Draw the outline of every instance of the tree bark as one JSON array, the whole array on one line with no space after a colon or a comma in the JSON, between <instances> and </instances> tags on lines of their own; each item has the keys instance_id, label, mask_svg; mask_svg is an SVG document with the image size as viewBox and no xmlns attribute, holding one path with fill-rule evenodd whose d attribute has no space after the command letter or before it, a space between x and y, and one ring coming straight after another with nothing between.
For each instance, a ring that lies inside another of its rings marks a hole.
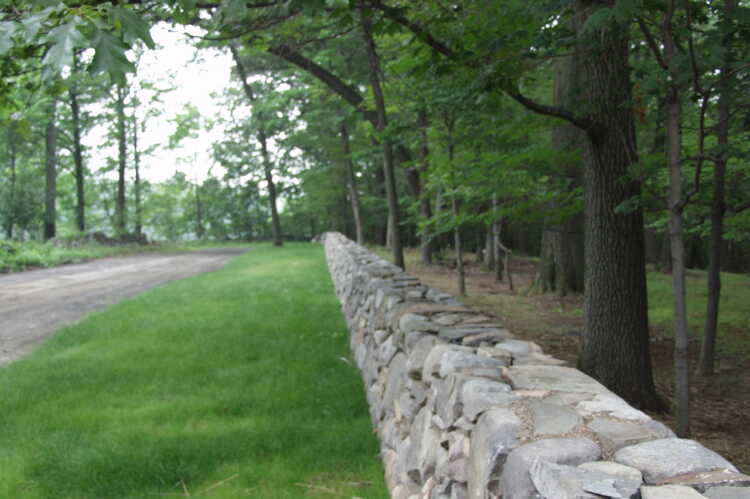
<instances>
[{"instance_id":1,"label":"tree bark","mask_svg":"<svg viewBox=\"0 0 750 499\"><path fill-rule=\"evenodd\" d=\"M267 145L267 136L265 130L261 124L256 136L261 146L261 151L264 173L268 188L269 198L269 202L272 218L272 231L273 245L277 247L283 246L283 241L280 220L277 207L277 195L276 188L273 178L272 166ZM235 46L229 46L240 77L243 87L245 93L252 106L255 101L255 95L248 81L248 76L237 50Z\"/></svg>"},{"instance_id":2,"label":"tree bark","mask_svg":"<svg viewBox=\"0 0 750 499\"><path fill-rule=\"evenodd\" d=\"M429 168L429 139L428 135L429 123L429 119L426 110L423 108L418 111L418 123L420 130L420 134L421 142L419 154L419 178L420 182L419 203L420 215L424 221L432 219L432 210L430 200L424 191L422 180L427 173ZM428 234L423 234L420 238L420 247L421 263L426 265L433 264L434 243L432 237Z\"/></svg>"},{"instance_id":3,"label":"tree bark","mask_svg":"<svg viewBox=\"0 0 750 499\"><path fill-rule=\"evenodd\" d=\"M717 335L721 286L721 273L724 224L724 217L726 210L725 198L727 155L732 99L732 79L731 67L732 59L731 36L727 35L724 42L727 53L725 63L720 72L718 88L719 97L718 106L717 142L720 152L719 157L714 163L714 175L713 196L711 212L711 226L709 244L708 289L706 318L698 368L698 375L715 375L715 347ZM735 0L725 0L724 11L727 20L732 17L736 4Z\"/></svg>"},{"instance_id":4,"label":"tree bark","mask_svg":"<svg viewBox=\"0 0 750 499\"><path fill-rule=\"evenodd\" d=\"M56 111L57 101L53 99L50 104L48 112L45 134L45 177L46 181L45 196L44 239L48 240L56 236L56 208L57 186L57 138Z\"/></svg>"},{"instance_id":5,"label":"tree bark","mask_svg":"<svg viewBox=\"0 0 750 499\"><path fill-rule=\"evenodd\" d=\"M127 161L127 140L126 129L125 106L126 90L123 85L118 84L116 90L117 137L118 141L118 178L115 211L115 232L117 236L123 236L126 232L126 178L125 180Z\"/></svg>"},{"instance_id":6,"label":"tree bark","mask_svg":"<svg viewBox=\"0 0 750 499\"><path fill-rule=\"evenodd\" d=\"M587 115L597 126L587 128L585 171L585 241L584 314L585 326L578 367L639 408L662 410L664 406L654 387L650 351L643 237L643 219L640 207L625 213L616 210L624 202L641 194L638 181L626 180L630 165L638 161L633 116L629 106L631 99L628 53L628 26L609 24L590 33L598 42L597 46L589 46L581 55L583 87L588 98ZM582 22L596 11L610 4L602 1L577 0L575 6Z\"/></svg>"},{"instance_id":7,"label":"tree bark","mask_svg":"<svg viewBox=\"0 0 750 499\"><path fill-rule=\"evenodd\" d=\"M349 196L355 225L355 231L357 243L361 245L364 244L364 238L360 207L360 202L356 184L356 178L354 170L354 165L351 153L349 133L345 121L341 122L340 131L346 166L347 174L347 184L349 192Z\"/></svg>"},{"instance_id":8,"label":"tree bark","mask_svg":"<svg viewBox=\"0 0 750 499\"><path fill-rule=\"evenodd\" d=\"M141 187L140 168L140 152L138 144L138 128L139 124L134 109L133 120L133 143L134 165L134 183L135 205L135 234L140 241L142 234L142 201L141 197L142 193Z\"/></svg>"},{"instance_id":9,"label":"tree bark","mask_svg":"<svg viewBox=\"0 0 750 499\"><path fill-rule=\"evenodd\" d=\"M72 120L74 173L76 188L76 226L78 231L82 232L86 231L85 214L85 192L84 187L85 177L85 173L83 161L83 145L81 139L80 108L78 97L78 88L76 79L79 75L79 64L77 51L73 51L73 64L71 82L69 89L69 98L72 116Z\"/></svg>"},{"instance_id":10,"label":"tree bark","mask_svg":"<svg viewBox=\"0 0 750 499\"><path fill-rule=\"evenodd\" d=\"M386 135L388 123L384 95L381 87L380 76L380 63L372 33L370 14L360 5L359 9L361 26L368 58L371 84L376 105L377 119L376 129L380 136L383 149L383 166L389 210L389 227L391 231L390 241L392 249L394 264L405 270L405 265L400 234L400 218L396 186L393 149L391 141Z\"/></svg>"},{"instance_id":11,"label":"tree bark","mask_svg":"<svg viewBox=\"0 0 750 499\"><path fill-rule=\"evenodd\" d=\"M9 159L10 179L8 196L9 200L8 204L9 208L5 228L6 237L12 240L14 233L14 229L17 210L16 203L17 159L16 132L16 122L12 121L9 125L7 131L7 145L9 152Z\"/></svg>"}]
</instances>

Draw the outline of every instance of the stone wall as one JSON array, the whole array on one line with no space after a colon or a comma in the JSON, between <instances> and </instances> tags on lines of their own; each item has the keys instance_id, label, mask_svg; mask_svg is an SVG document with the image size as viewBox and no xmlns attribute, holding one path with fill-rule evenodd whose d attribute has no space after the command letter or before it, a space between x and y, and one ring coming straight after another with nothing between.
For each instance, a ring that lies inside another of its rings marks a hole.
<instances>
[{"instance_id":1,"label":"stone wall","mask_svg":"<svg viewBox=\"0 0 750 499\"><path fill-rule=\"evenodd\" d=\"M739 474L733 464L694 441L679 439L668 428L635 409L593 379L547 355L535 343L519 340L495 320L464 307L450 295L422 285L418 280L336 232L324 236L327 261L348 324L352 352L363 377L372 420L379 437L387 484L394 499L515 499L632 498L655 499L704 497L708 498L750 498L750 477Z\"/></svg>"}]
</instances>

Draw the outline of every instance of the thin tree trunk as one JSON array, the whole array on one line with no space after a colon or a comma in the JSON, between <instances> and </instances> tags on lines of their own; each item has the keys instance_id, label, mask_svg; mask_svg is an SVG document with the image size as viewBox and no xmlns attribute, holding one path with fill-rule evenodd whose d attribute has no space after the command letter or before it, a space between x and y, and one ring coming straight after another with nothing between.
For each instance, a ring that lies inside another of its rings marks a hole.
<instances>
[{"instance_id":1,"label":"thin tree trunk","mask_svg":"<svg viewBox=\"0 0 750 499\"><path fill-rule=\"evenodd\" d=\"M56 111L57 101L53 99L48 112L45 136L45 176L46 180L45 197L44 239L48 240L56 236L56 208L57 186L57 138Z\"/></svg>"},{"instance_id":2,"label":"thin tree trunk","mask_svg":"<svg viewBox=\"0 0 750 499\"><path fill-rule=\"evenodd\" d=\"M340 129L341 136L344 153L347 172L347 183L352 211L355 225L355 231L357 243L361 245L364 244L364 239L362 222L360 210L360 202L356 184L356 178L354 170L354 165L351 153L349 134L346 124L343 120Z\"/></svg>"},{"instance_id":3,"label":"thin tree trunk","mask_svg":"<svg viewBox=\"0 0 750 499\"><path fill-rule=\"evenodd\" d=\"M418 114L418 122L420 130L421 145L420 150L419 173L420 182L422 186L420 190L419 203L420 215L424 221L432 219L432 210L429 198L424 191L423 180L427 173L429 168L429 139L428 135L429 119L426 111L423 107ZM420 246L421 262L426 265L433 264L434 243L432 237L426 233L420 237Z\"/></svg>"},{"instance_id":4,"label":"thin tree trunk","mask_svg":"<svg viewBox=\"0 0 750 499\"><path fill-rule=\"evenodd\" d=\"M203 205L202 200L200 196L200 187L196 180L194 188L195 201L196 209L196 235L199 240L203 239L205 235L205 229L203 217L204 216L203 209Z\"/></svg>"},{"instance_id":5,"label":"thin tree trunk","mask_svg":"<svg viewBox=\"0 0 750 499\"><path fill-rule=\"evenodd\" d=\"M500 283L503 279L503 273L504 267L503 262L500 256L501 246L501 237L502 219L497 216L497 209L498 205L497 196L493 195L492 203L493 213L495 213L495 218L492 225L492 249L494 264L495 281Z\"/></svg>"},{"instance_id":6,"label":"thin tree trunk","mask_svg":"<svg viewBox=\"0 0 750 499\"><path fill-rule=\"evenodd\" d=\"M74 174L76 186L76 226L79 232L83 232L86 230L85 215L85 192L84 187L85 177L85 173L83 161L83 147L81 139L80 106L78 99L78 88L76 79L79 75L79 67L78 54L74 49L73 54L73 65L71 83L69 89L69 98L72 116Z\"/></svg>"},{"instance_id":7,"label":"thin tree trunk","mask_svg":"<svg viewBox=\"0 0 750 499\"><path fill-rule=\"evenodd\" d=\"M17 125L15 121L11 121L7 131L7 136L9 155L10 183L9 188L9 212L5 228L6 237L12 240L14 233L15 220L17 211L16 204L16 180L17 175L16 166L17 160L16 137L15 129Z\"/></svg>"},{"instance_id":8,"label":"thin tree trunk","mask_svg":"<svg viewBox=\"0 0 750 499\"><path fill-rule=\"evenodd\" d=\"M277 207L277 196L276 187L273 178L272 166L267 145L267 138L264 130L258 131L258 138L260 142L263 161L263 167L269 195L269 203L271 211L272 221L272 229L273 245L279 247L283 245L279 213Z\"/></svg>"},{"instance_id":9,"label":"thin tree trunk","mask_svg":"<svg viewBox=\"0 0 750 499\"><path fill-rule=\"evenodd\" d=\"M361 24L369 65L370 78L377 112L377 131L380 135L383 148L383 166L389 210L389 228L391 232L390 241L392 248L394 264L405 270L405 265L400 235L400 219L395 177L394 158L392 144L389 138L385 136L388 123L384 97L380 81L380 63L372 33L370 16L365 11L363 7L359 6Z\"/></svg>"},{"instance_id":10,"label":"thin tree trunk","mask_svg":"<svg viewBox=\"0 0 750 499\"><path fill-rule=\"evenodd\" d=\"M138 143L138 128L139 124L134 109L133 122L133 140L134 162L134 173L135 215L135 235L140 240L142 236L142 208L141 189L140 166L140 153Z\"/></svg>"},{"instance_id":11,"label":"thin tree trunk","mask_svg":"<svg viewBox=\"0 0 750 499\"><path fill-rule=\"evenodd\" d=\"M718 87L719 97L718 107L717 142L720 152L719 160L715 161L713 195L711 215L711 227L709 245L708 288L707 307L703 338L698 369L698 375L710 375L715 374L715 349L721 291L721 258L723 242L724 220L726 209L725 198L727 155L726 151L729 145L730 108L733 99L731 94L732 88L731 75L732 51L729 45L731 39L728 35L724 42L727 50L727 58L720 74L720 79ZM729 19L732 15L736 4L735 0L726 0L724 6L725 16Z\"/></svg>"},{"instance_id":12,"label":"thin tree trunk","mask_svg":"<svg viewBox=\"0 0 750 499\"><path fill-rule=\"evenodd\" d=\"M126 129L125 106L126 91L123 85L117 84L116 112L117 116L118 161L118 175L117 192L115 210L115 232L117 236L123 236L126 232L126 185L125 181L127 158L127 142Z\"/></svg>"},{"instance_id":13,"label":"thin tree trunk","mask_svg":"<svg viewBox=\"0 0 750 499\"><path fill-rule=\"evenodd\" d=\"M269 195L269 202L272 219L272 231L273 245L279 247L283 245L280 221L277 206L277 196L276 187L273 180L272 164L271 163L267 145L267 135L261 124L258 131L257 137L260 144L263 164L264 173L267 183ZM245 94L252 106L255 102L255 95L248 81L248 76L237 50L235 46L231 45L230 49L241 80Z\"/></svg>"},{"instance_id":14,"label":"thin tree trunk","mask_svg":"<svg viewBox=\"0 0 750 499\"><path fill-rule=\"evenodd\" d=\"M453 135L455 120L455 116L446 116L446 125L448 137L448 167L450 172L451 182L451 201L452 213L455 221L459 220L459 203L457 191L458 185L455 176L455 167L454 163L455 147ZM453 230L454 240L454 248L456 255L457 283L458 294L461 296L466 296L466 284L462 242L461 233L461 228L457 223Z\"/></svg>"},{"instance_id":15,"label":"thin tree trunk","mask_svg":"<svg viewBox=\"0 0 750 499\"><path fill-rule=\"evenodd\" d=\"M608 23L589 34L599 42L581 53L581 62L590 119L599 126L589 128L586 145L585 176L586 181L584 318L585 326L579 361L580 368L637 407L649 409L663 409L663 402L656 393L651 365L643 235L643 216L639 207L624 214L617 209L623 202L641 194L638 181L625 181L633 163L638 161L634 124L630 105L632 101L628 54L628 26ZM577 0L575 6L581 22L602 8L610 6L608 2L584 0Z\"/></svg>"}]
</instances>

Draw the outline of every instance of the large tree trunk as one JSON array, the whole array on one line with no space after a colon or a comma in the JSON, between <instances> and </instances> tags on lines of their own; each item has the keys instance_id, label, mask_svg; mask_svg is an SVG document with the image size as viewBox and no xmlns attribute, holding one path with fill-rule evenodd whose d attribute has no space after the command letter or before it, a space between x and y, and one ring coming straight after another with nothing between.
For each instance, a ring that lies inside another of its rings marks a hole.
<instances>
[{"instance_id":1,"label":"large tree trunk","mask_svg":"<svg viewBox=\"0 0 750 499\"><path fill-rule=\"evenodd\" d=\"M609 25L590 34L598 41L598 46L591 45L580 54L590 119L599 125L587 132L585 170L585 281L584 310L585 327L578 366L635 406L648 409L663 409L663 404L654 387L650 351L642 211L638 208L625 212L618 212L617 207L640 194L640 183L627 179L630 165L638 161L633 118L629 105L631 101L628 56L628 27ZM582 20L610 3L596 1L576 0L576 9Z\"/></svg>"},{"instance_id":2,"label":"large tree trunk","mask_svg":"<svg viewBox=\"0 0 750 499\"><path fill-rule=\"evenodd\" d=\"M56 233L56 208L57 186L57 138L56 111L57 101L53 99L50 104L47 119L45 135L45 177L46 181L45 196L44 239L48 240L55 237Z\"/></svg>"},{"instance_id":3,"label":"large tree trunk","mask_svg":"<svg viewBox=\"0 0 750 499\"><path fill-rule=\"evenodd\" d=\"M356 178L354 170L354 165L351 153L349 134L346 124L343 120L340 129L347 173L347 183L349 195L355 226L355 231L357 243L361 245L364 244L364 239L362 222L360 210L360 202L356 184Z\"/></svg>"},{"instance_id":4,"label":"large tree trunk","mask_svg":"<svg viewBox=\"0 0 750 499\"><path fill-rule=\"evenodd\" d=\"M125 106L126 90L123 85L118 84L116 90L117 94L116 99L117 128L118 150L118 175L117 190L115 210L115 232L117 236L123 236L126 232L126 185L127 145Z\"/></svg>"},{"instance_id":5,"label":"large tree trunk","mask_svg":"<svg viewBox=\"0 0 750 499\"><path fill-rule=\"evenodd\" d=\"M74 173L76 188L76 226L79 232L84 232L86 228L85 219L85 193L84 189L85 173L83 161L83 147L81 139L80 106L78 99L77 78L79 74L78 54L74 50L73 57L73 65L71 83L69 89L69 98L72 116Z\"/></svg>"},{"instance_id":6,"label":"large tree trunk","mask_svg":"<svg viewBox=\"0 0 750 499\"><path fill-rule=\"evenodd\" d=\"M389 240L392 249L394 264L405 270L405 265L400 234L400 218L396 186L393 149L391 140L387 137L383 136L386 132L388 122L384 97L380 81L380 63L372 33L370 15L360 6L361 26L369 64L370 79L376 107L377 117L377 131L382 136L383 158L383 166L389 210L389 228L391 233Z\"/></svg>"}]
</instances>

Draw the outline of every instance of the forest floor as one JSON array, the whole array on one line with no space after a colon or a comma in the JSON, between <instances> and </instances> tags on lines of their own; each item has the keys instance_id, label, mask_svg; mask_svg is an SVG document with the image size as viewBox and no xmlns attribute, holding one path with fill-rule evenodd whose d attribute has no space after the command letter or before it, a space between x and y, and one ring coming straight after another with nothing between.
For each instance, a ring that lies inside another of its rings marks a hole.
<instances>
[{"instance_id":1,"label":"forest floor","mask_svg":"<svg viewBox=\"0 0 750 499\"><path fill-rule=\"evenodd\" d=\"M507 282L495 282L494 276L485 266L473 262L471 254L467 259L467 296L459 299L467 305L499 318L500 322L518 337L538 343L546 352L575 366L583 327L582 296L576 295L559 298L553 294L529 293L537 271L537 261L532 258L512 258L510 268L515 287L512 291ZM746 473L750 473L750 312L739 301L737 312L726 306L722 313L740 313L739 327L724 328L719 341L731 344L731 348L720 349L718 374L707 377L691 376L691 419L692 437L724 456ZM652 357L657 389L665 397L673 401L673 342L664 310L651 310ZM407 270L427 285L457 295L456 271L447 263L426 266L418 263L416 251L407 255ZM657 303L665 297L651 296L662 292L657 289L665 276L649 275L650 302ZM700 345L700 338L697 334L690 342L692 373L696 364ZM673 414L650 414L655 418L675 429ZM705 290L705 273L691 270L694 286L701 282ZM746 289L743 293L750 294L750 278L739 276L739 285ZM705 301L701 303L697 302L688 306L705 308Z\"/></svg>"}]
</instances>

